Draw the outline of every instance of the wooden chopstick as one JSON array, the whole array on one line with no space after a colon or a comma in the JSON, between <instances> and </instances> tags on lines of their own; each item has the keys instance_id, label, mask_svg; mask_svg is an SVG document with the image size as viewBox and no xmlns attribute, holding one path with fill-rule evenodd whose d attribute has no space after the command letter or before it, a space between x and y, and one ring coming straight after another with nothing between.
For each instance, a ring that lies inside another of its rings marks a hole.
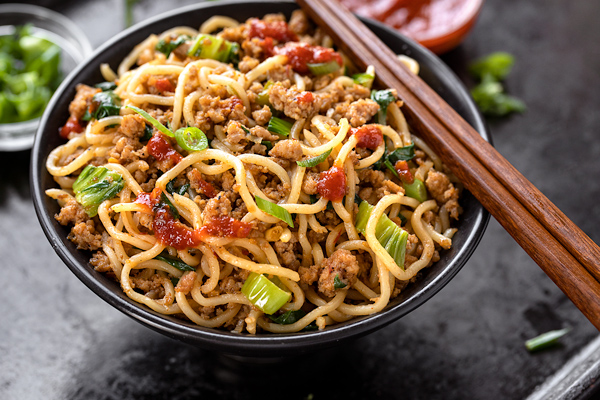
<instances>
[{"instance_id":1,"label":"wooden chopstick","mask_svg":"<svg viewBox=\"0 0 600 400\"><path fill-rule=\"evenodd\" d=\"M378 80L383 86L395 88L405 104L403 108L411 124L466 187L499 222L596 327L600 330L600 248L528 181L427 85L397 62L396 55L353 15L334 0L296 0L306 13L339 44L343 51L362 69L370 64L374 66Z\"/></svg>"}]
</instances>

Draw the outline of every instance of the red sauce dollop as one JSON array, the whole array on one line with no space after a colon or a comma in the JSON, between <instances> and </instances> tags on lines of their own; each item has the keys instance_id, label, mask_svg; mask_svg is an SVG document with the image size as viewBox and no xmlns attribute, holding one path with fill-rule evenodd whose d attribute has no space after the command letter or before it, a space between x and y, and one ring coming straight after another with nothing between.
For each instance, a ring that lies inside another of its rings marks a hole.
<instances>
[{"instance_id":1,"label":"red sauce dollop","mask_svg":"<svg viewBox=\"0 0 600 400\"><path fill-rule=\"evenodd\" d=\"M250 28L248 34L249 38L259 38L261 39L272 38L281 43L299 40L296 34L290 30L288 24L284 21L275 21L267 22L257 19L252 19L250 23Z\"/></svg>"},{"instance_id":2,"label":"red sauce dollop","mask_svg":"<svg viewBox=\"0 0 600 400\"><path fill-rule=\"evenodd\" d=\"M236 238L245 238L250 232L252 228L251 224L243 222L227 216L220 216L212 219L206 224L199 229L199 236L204 239L209 236Z\"/></svg>"},{"instance_id":3,"label":"red sauce dollop","mask_svg":"<svg viewBox=\"0 0 600 400\"><path fill-rule=\"evenodd\" d=\"M168 78L157 78L154 84L155 87L160 93L165 92L174 92L175 88L171 82Z\"/></svg>"},{"instance_id":4,"label":"red sauce dollop","mask_svg":"<svg viewBox=\"0 0 600 400\"><path fill-rule=\"evenodd\" d=\"M376 150L383 141L383 135L380 128L374 125L366 125L359 128L351 128L351 135L356 135L357 141L357 147L366 148L372 150Z\"/></svg>"},{"instance_id":5,"label":"red sauce dollop","mask_svg":"<svg viewBox=\"0 0 600 400\"><path fill-rule=\"evenodd\" d=\"M159 188L155 188L151 193L142 192L138 195L134 201L134 203L140 204L146 207L146 213L152 213L154 208L157 204L157 199L161 196L161 191Z\"/></svg>"},{"instance_id":6,"label":"red sauce dollop","mask_svg":"<svg viewBox=\"0 0 600 400\"><path fill-rule=\"evenodd\" d=\"M80 123L78 119L73 115L72 114L63 127L62 126L59 132L60 136L64 139L68 139L71 132L72 133L79 133L83 132L84 128Z\"/></svg>"},{"instance_id":7,"label":"red sauce dollop","mask_svg":"<svg viewBox=\"0 0 600 400\"><path fill-rule=\"evenodd\" d=\"M341 201L346 193L346 176L343 169L335 166L333 166L328 171L320 172L320 178L317 184L317 190L321 197L331 201Z\"/></svg>"},{"instance_id":8,"label":"red sauce dollop","mask_svg":"<svg viewBox=\"0 0 600 400\"><path fill-rule=\"evenodd\" d=\"M148 142L147 147L149 154L156 158L158 161L170 160L177 163L183 159L183 158L173 147L163 134L158 132L159 133L154 134Z\"/></svg>"},{"instance_id":9,"label":"red sauce dollop","mask_svg":"<svg viewBox=\"0 0 600 400\"><path fill-rule=\"evenodd\" d=\"M196 181L199 187L203 194L210 198L214 198L217 194L217 193L212 184L206 181L200 177L198 177Z\"/></svg>"},{"instance_id":10,"label":"red sauce dollop","mask_svg":"<svg viewBox=\"0 0 600 400\"><path fill-rule=\"evenodd\" d=\"M396 171L400 177L401 180L406 183L411 184L414 182L414 178L411 172L410 171L407 161L400 160L398 161L397 161L394 167Z\"/></svg>"},{"instance_id":11,"label":"red sauce dollop","mask_svg":"<svg viewBox=\"0 0 600 400\"><path fill-rule=\"evenodd\" d=\"M160 243L173 247L179 250L183 250L187 248L197 246L200 242L200 235L198 230L192 230L180 222L174 219L171 213L166 206L158 208L155 212L153 223L153 227L154 233Z\"/></svg>"},{"instance_id":12,"label":"red sauce dollop","mask_svg":"<svg viewBox=\"0 0 600 400\"><path fill-rule=\"evenodd\" d=\"M340 66L343 65L342 57L332 49L319 46L312 46L305 43L293 42L288 42L285 46L273 48L274 54L285 55L288 57L288 62L296 72L304 74L308 73L309 71L307 64L312 63L326 63L330 61L336 61Z\"/></svg>"}]
</instances>

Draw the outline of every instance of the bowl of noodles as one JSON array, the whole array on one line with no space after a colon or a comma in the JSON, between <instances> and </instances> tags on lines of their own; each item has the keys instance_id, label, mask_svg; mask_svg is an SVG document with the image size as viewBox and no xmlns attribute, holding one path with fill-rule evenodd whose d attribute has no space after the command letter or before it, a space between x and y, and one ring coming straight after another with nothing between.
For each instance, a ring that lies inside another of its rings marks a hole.
<instances>
[{"instance_id":1,"label":"bowl of noodles","mask_svg":"<svg viewBox=\"0 0 600 400\"><path fill-rule=\"evenodd\" d=\"M357 71L326 35L311 23L293 2L221 2L204 4L177 10L133 27L102 46L61 84L41 122L33 150L31 174L35 208L45 233L61 259L83 283L109 304L154 330L195 345L239 355L276 356L296 354L326 347L377 330L415 309L442 288L469 259L484 231L489 216L428 146L411 129L402 115L402 102L395 91L374 86L375 70ZM431 53L385 26L366 20L369 27L488 140L485 126L471 99L454 74Z\"/></svg>"}]
</instances>

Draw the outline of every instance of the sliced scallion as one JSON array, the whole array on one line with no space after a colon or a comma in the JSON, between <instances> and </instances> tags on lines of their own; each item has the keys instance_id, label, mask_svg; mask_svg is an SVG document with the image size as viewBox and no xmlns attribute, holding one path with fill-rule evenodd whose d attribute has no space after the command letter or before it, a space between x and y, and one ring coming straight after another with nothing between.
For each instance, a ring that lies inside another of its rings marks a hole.
<instances>
[{"instance_id":1,"label":"sliced scallion","mask_svg":"<svg viewBox=\"0 0 600 400\"><path fill-rule=\"evenodd\" d=\"M115 197L124 187L123 177L119 173L109 170L104 167L96 167L88 164L84 169L73 184L72 188L75 194L76 201L82 206L89 217L93 217L97 215L99 205L104 201Z\"/></svg>"},{"instance_id":2,"label":"sliced scallion","mask_svg":"<svg viewBox=\"0 0 600 400\"><path fill-rule=\"evenodd\" d=\"M162 124L145 111L135 106L130 105L124 106L134 111L143 117L151 124L157 129L164 134L170 137L175 137L175 135L168 129Z\"/></svg>"},{"instance_id":3,"label":"sliced scallion","mask_svg":"<svg viewBox=\"0 0 600 400\"><path fill-rule=\"evenodd\" d=\"M252 304L261 310L266 314L270 315L276 312L291 299L291 293L283 290L263 275L252 272L245 281L241 291L248 299Z\"/></svg>"},{"instance_id":4,"label":"sliced scallion","mask_svg":"<svg viewBox=\"0 0 600 400\"><path fill-rule=\"evenodd\" d=\"M294 227L293 221L290 213L284 208L276 204L270 202L258 196L255 196L255 200L258 207L260 209L266 213L275 217L287 223L290 227Z\"/></svg>"},{"instance_id":5,"label":"sliced scallion","mask_svg":"<svg viewBox=\"0 0 600 400\"><path fill-rule=\"evenodd\" d=\"M239 45L237 44L215 36L207 34L200 34L196 39L188 52L189 56L197 57L205 59L212 59L223 62L234 62L239 52Z\"/></svg>"},{"instance_id":6,"label":"sliced scallion","mask_svg":"<svg viewBox=\"0 0 600 400\"><path fill-rule=\"evenodd\" d=\"M366 87L370 89L374 80L374 75L365 73L360 73L352 75L352 79L353 79L355 83Z\"/></svg>"},{"instance_id":7,"label":"sliced scallion","mask_svg":"<svg viewBox=\"0 0 600 400\"><path fill-rule=\"evenodd\" d=\"M195 127L179 128L175 133L175 138L179 146L189 152L195 152L205 150L208 146L208 141L204 133L199 129Z\"/></svg>"},{"instance_id":8,"label":"sliced scallion","mask_svg":"<svg viewBox=\"0 0 600 400\"><path fill-rule=\"evenodd\" d=\"M267 128L268 131L275 133L281 136L286 137L290 134L293 123L287 121L276 117L272 117L269 122Z\"/></svg>"},{"instance_id":9,"label":"sliced scallion","mask_svg":"<svg viewBox=\"0 0 600 400\"><path fill-rule=\"evenodd\" d=\"M415 178L413 183L407 183L403 182L403 186L405 190L405 195L415 199L422 203L427 200L427 193L426 188L424 184L421 180Z\"/></svg>"},{"instance_id":10,"label":"sliced scallion","mask_svg":"<svg viewBox=\"0 0 600 400\"><path fill-rule=\"evenodd\" d=\"M560 338L570 331L569 327L564 329L550 331L528 340L525 343L526 348L531 352L541 350L552 346L556 344Z\"/></svg>"},{"instance_id":11,"label":"sliced scallion","mask_svg":"<svg viewBox=\"0 0 600 400\"><path fill-rule=\"evenodd\" d=\"M341 67L337 62L332 60L328 62L322 63L307 63L307 67L312 74L317 76L324 75L338 71Z\"/></svg>"},{"instance_id":12,"label":"sliced scallion","mask_svg":"<svg viewBox=\"0 0 600 400\"><path fill-rule=\"evenodd\" d=\"M167 263L175 268L176 268L182 271L193 271L197 270L193 267L179 260L168 256L161 253L161 254L155 257L156 260L162 261Z\"/></svg>"},{"instance_id":13,"label":"sliced scallion","mask_svg":"<svg viewBox=\"0 0 600 400\"><path fill-rule=\"evenodd\" d=\"M297 164L301 167L306 167L308 168L313 167L325 161L330 154L332 150L333 149L331 149L326 152L318 156L313 157L305 160L299 161L297 161Z\"/></svg>"}]
</instances>

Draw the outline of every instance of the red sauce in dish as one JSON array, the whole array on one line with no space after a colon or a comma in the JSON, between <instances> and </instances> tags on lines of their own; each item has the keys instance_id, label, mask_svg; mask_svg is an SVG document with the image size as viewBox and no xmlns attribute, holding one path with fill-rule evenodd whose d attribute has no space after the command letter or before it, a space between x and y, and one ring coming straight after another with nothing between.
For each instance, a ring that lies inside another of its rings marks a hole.
<instances>
[{"instance_id":1,"label":"red sauce in dish","mask_svg":"<svg viewBox=\"0 0 600 400\"><path fill-rule=\"evenodd\" d=\"M431 50L439 54L451 49L459 44L473 26L483 2L482 0L340 0L348 8L359 15L378 20L397 29L402 33L415 40Z\"/></svg>"},{"instance_id":2,"label":"red sauce in dish","mask_svg":"<svg viewBox=\"0 0 600 400\"><path fill-rule=\"evenodd\" d=\"M355 135L357 139L357 147L366 148L372 150L376 150L383 141L383 135L380 128L374 125L366 125L359 128L351 128L351 135Z\"/></svg>"},{"instance_id":3,"label":"red sauce in dish","mask_svg":"<svg viewBox=\"0 0 600 400\"><path fill-rule=\"evenodd\" d=\"M154 84L155 88L161 93L164 92L172 92L176 91L174 86L168 78L157 78Z\"/></svg>"},{"instance_id":4,"label":"red sauce in dish","mask_svg":"<svg viewBox=\"0 0 600 400\"><path fill-rule=\"evenodd\" d=\"M210 198L214 198L217 194L217 193L212 184L206 181L200 177L196 177L196 179L195 180L203 194Z\"/></svg>"},{"instance_id":5,"label":"red sauce in dish","mask_svg":"<svg viewBox=\"0 0 600 400\"><path fill-rule=\"evenodd\" d=\"M154 208L157 204L157 200L160 196L162 192L159 188L155 188L151 193L143 192L138 195L134 201L134 203L144 205L147 213L152 213Z\"/></svg>"},{"instance_id":6,"label":"red sauce in dish","mask_svg":"<svg viewBox=\"0 0 600 400\"><path fill-rule=\"evenodd\" d=\"M336 61L341 66L343 63L341 55L332 49L319 46L312 46L305 43L293 42L289 42L285 46L273 48L274 54L285 55L288 57L288 63L297 73L305 74L309 72L307 64L312 63L326 63L332 61Z\"/></svg>"},{"instance_id":7,"label":"red sauce in dish","mask_svg":"<svg viewBox=\"0 0 600 400\"><path fill-rule=\"evenodd\" d=\"M343 168L333 166L328 171L320 172L320 178L317 184L317 191L321 197L331 201L341 201L346 193L346 177Z\"/></svg>"},{"instance_id":8,"label":"red sauce in dish","mask_svg":"<svg viewBox=\"0 0 600 400\"><path fill-rule=\"evenodd\" d=\"M73 115L72 114L63 127L62 126L59 132L60 136L64 139L68 139L70 134L73 133L79 133L83 132L84 128L80 123L78 119Z\"/></svg>"},{"instance_id":9,"label":"red sauce in dish","mask_svg":"<svg viewBox=\"0 0 600 400\"><path fill-rule=\"evenodd\" d=\"M253 18L250 23L250 28L248 34L250 38L258 38L262 39L271 38L276 40L281 43L299 40L296 34L290 30L288 24L284 21L277 21L267 22Z\"/></svg>"},{"instance_id":10,"label":"red sauce in dish","mask_svg":"<svg viewBox=\"0 0 600 400\"><path fill-rule=\"evenodd\" d=\"M180 222L174 219L171 213L166 206L156 209L153 222L153 230L159 242L165 245L171 246L179 250L183 250L187 248L197 246L200 242L200 235L198 230L192 230Z\"/></svg>"},{"instance_id":11,"label":"red sauce in dish","mask_svg":"<svg viewBox=\"0 0 600 400\"><path fill-rule=\"evenodd\" d=\"M410 171L407 161L400 160L398 161L397 161L394 167L396 171L400 177L401 180L406 183L411 184L414 182L414 178L411 172Z\"/></svg>"},{"instance_id":12,"label":"red sauce in dish","mask_svg":"<svg viewBox=\"0 0 600 400\"><path fill-rule=\"evenodd\" d=\"M159 133L154 134L148 142L147 147L149 154L156 158L158 161L170 160L177 163L183 159L183 158L173 147L163 134L158 132Z\"/></svg>"},{"instance_id":13,"label":"red sauce in dish","mask_svg":"<svg viewBox=\"0 0 600 400\"><path fill-rule=\"evenodd\" d=\"M250 232L252 228L251 224L243 222L227 216L220 216L212 219L198 230L199 237L203 239L209 236L236 238L245 238Z\"/></svg>"}]
</instances>

